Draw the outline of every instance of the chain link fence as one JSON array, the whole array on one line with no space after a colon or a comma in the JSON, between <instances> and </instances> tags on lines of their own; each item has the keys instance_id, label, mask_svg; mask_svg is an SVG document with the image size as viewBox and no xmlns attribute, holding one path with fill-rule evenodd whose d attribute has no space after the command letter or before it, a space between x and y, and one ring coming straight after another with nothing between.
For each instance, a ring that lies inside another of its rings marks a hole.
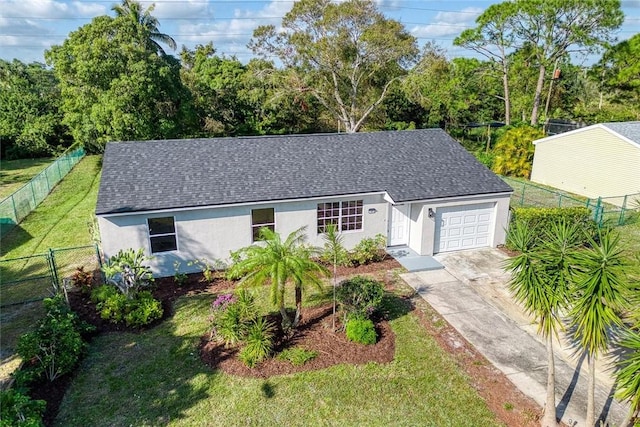
<instances>
[{"instance_id":1,"label":"chain link fence","mask_svg":"<svg viewBox=\"0 0 640 427\"><path fill-rule=\"evenodd\" d=\"M0 260L0 307L6 307L40 300L53 295L55 289L57 289L81 267L88 272L99 272L102 265L102 259L98 246L94 245L57 249L51 249L45 253L24 257Z\"/></svg>"},{"instance_id":2,"label":"chain link fence","mask_svg":"<svg viewBox=\"0 0 640 427\"><path fill-rule=\"evenodd\" d=\"M640 216L640 193L615 197L602 197L594 199L572 195L540 186L527 181L519 180L503 176L502 179L515 190L511 198L511 205L519 207L586 207L591 210L594 221L600 226L604 224L623 225L629 221Z\"/></svg>"},{"instance_id":3,"label":"chain link fence","mask_svg":"<svg viewBox=\"0 0 640 427\"><path fill-rule=\"evenodd\" d=\"M26 184L9 196L0 202L0 235L3 235L17 224L18 224L45 199L57 183L61 181L82 158L86 154L82 147L61 156Z\"/></svg>"}]
</instances>

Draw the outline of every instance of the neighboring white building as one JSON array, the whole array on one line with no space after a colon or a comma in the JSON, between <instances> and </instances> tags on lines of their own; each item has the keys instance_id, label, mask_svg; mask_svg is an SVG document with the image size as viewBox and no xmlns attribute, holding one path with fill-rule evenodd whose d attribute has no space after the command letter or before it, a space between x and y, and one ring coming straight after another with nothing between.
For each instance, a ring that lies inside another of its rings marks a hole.
<instances>
[{"instance_id":1,"label":"neighboring white building","mask_svg":"<svg viewBox=\"0 0 640 427\"><path fill-rule=\"evenodd\" d=\"M411 131L150 141L108 143L106 147L96 212L105 256L111 256L121 249L142 248L154 258L151 264L155 274L161 276L173 275L175 261L181 261L183 271L188 271L187 262L200 258L228 260L230 252L252 244L255 233L261 226L267 226L284 236L301 227L306 226L308 244L323 246L322 229L328 222L337 224L347 248L352 248L363 238L381 233L387 237L389 246L408 246L420 255L501 244L505 241L511 188L484 166L441 129Z\"/></svg>"},{"instance_id":2,"label":"neighboring white building","mask_svg":"<svg viewBox=\"0 0 640 427\"><path fill-rule=\"evenodd\" d=\"M640 193L640 121L636 122L604 123L586 127L534 141L535 149L531 178L532 181L591 198L606 197L608 203L622 205L625 195Z\"/></svg>"}]
</instances>

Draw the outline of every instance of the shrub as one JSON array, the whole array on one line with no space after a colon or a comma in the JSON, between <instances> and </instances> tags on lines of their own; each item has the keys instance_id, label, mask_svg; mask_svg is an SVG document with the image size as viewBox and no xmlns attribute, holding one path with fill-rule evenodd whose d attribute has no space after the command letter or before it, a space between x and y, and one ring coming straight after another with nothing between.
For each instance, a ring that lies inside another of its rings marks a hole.
<instances>
[{"instance_id":1,"label":"shrub","mask_svg":"<svg viewBox=\"0 0 640 427\"><path fill-rule=\"evenodd\" d=\"M18 426L31 427L38 427L43 426L42 415L46 407L46 402L42 400L33 400L28 396L16 390L11 389L0 392L0 427Z\"/></svg>"},{"instance_id":2,"label":"shrub","mask_svg":"<svg viewBox=\"0 0 640 427\"><path fill-rule=\"evenodd\" d=\"M318 354L318 352L309 350L299 347L294 347L283 350L278 356L278 359L283 360L290 362L293 366L301 366L309 361L314 359Z\"/></svg>"},{"instance_id":3,"label":"shrub","mask_svg":"<svg viewBox=\"0 0 640 427\"><path fill-rule=\"evenodd\" d=\"M368 319L356 318L352 318L347 321L346 328L346 336L351 341L367 345L376 344L377 336L373 322Z\"/></svg>"},{"instance_id":4,"label":"shrub","mask_svg":"<svg viewBox=\"0 0 640 427\"><path fill-rule=\"evenodd\" d=\"M225 262L218 260L210 261L206 259L197 259L186 264L189 266L196 266L201 269L203 276L203 280L208 283L214 282L216 271L225 269L226 267Z\"/></svg>"},{"instance_id":5,"label":"shrub","mask_svg":"<svg viewBox=\"0 0 640 427\"><path fill-rule=\"evenodd\" d=\"M534 153L534 146L532 142L545 136L541 130L528 126L522 126L510 129L498 138L493 150L495 156L492 166L493 171L501 175L529 178L531 171Z\"/></svg>"},{"instance_id":6,"label":"shrub","mask_svg":"<svg viewBox=\"0 0 640 427\"><path fill-rule=\"evenodd\" d=\"M381 305L384 293L384 288L382 283L373 279L362 276L355 276L355 277L342 281L336 289L336 297L345 314L351 316L356 316L364 318L369 318Z\"/></svg>"},{"instance_id":7,"label":"shrub","mask_svg":"<svg viewBox=\"0 0 640 427\"><path fill-rule=\"evenodd\" d=\"M77 268L73 275L71 277L72 284L76 287L78 287L82 293L90 293L92 289L93 283L93 273L85 271L83 266Z\"/></svg>"},{"instance_id":8,"label":"shrub","mask_svg":"<svg viewBox=\"0 0 640 427\"><path fill-rule=\"evenodd\" d=\"M181 286L186 283L188 277L186 273L180 272L180 270L181 262L177 261L175 261L173 265L174 265L174 281L177 286Z\"/></svg>"},{"instance_id":9,"label":"shrub","mask_svg":"<svg viewBox=\"0 0 640 427\"><path fill-rule=\"evenodd\" d=\"M146 325L162 317L163 313L163 309L160 301L156 300L149 291L139 291L134 298L129 298L110 285L103 285L92 292L91 300L96 303L96 307L101 317L114 323L119 323L124 321L127 326L132 327L138 327Z\"/></svg>"},{"instance_id":10,"label":"shrub","mask_svg":"<svg viewBox=\"0 0 640 427\"><path fill-rule=\"evenodd\" d=\"M111 257L102 269L106 276L107 282L115 286L127 297L132 298L139 289L152 283L154 279L150 268L142 263L152 258L144 256L144 251L140 248L137 252L132 249L121 250L115 255Z\"/></svg>"},{"instance_id":11,"label":"shrub","mask_svg":"<svg viewBox=\"0 0 640 427\"><path fill-rule=\"evenodd\" d=\"M241 361L250 367L254 367L259 363L267 358L271 353L273 346L273 336L274 326L264 318L260 317L251 322L248 327L245 340L246 344L240 352L239 356Z\"/></svg>"},{"instance_id":12,"label":"shrub","mask_svg":"<svg viewBox=\"0 0 640 427\"><path fill-rule=\"evenodd\" d=\"M36 330L23 335L18 341L17 352L20 357L27 362L23 369L25 373L20 377L24 382L43 378L52 381L60 376L70 372L75 366L86 348L86 344L81 334L89 332L92 328L79 320L77 316L66 304L63 296L57 296L44 300L46 314L44 318L38 322Z\"/></svg>"},{"instance_id":13,"label":"shrub","mask_svg":"<svg viewBox=\"0 0 640 427\"><path fill-rule=\"evenodd\" d=\"M557 225L563 222L571 224L578 224L584 232L581 236L580 245L587 245L589 238L595 238L597 234L597 225L591 218L591 213L589 209L585 207L555 208L522 207L524 208L514 208L510 228L507 234L506 244L508 248L513 249L511 234L516 230L515 224L518 223L524 227L535 228L540 231L536 233L539 241L545 237L545 230L551 230ZM533 244L538 244L538 241Z\"/></svg>"},{"instance_id":14,"label":"shrub","mask_svg":"<svg viewBox=\"0 0 640 427\"><path fill-rule=\"evenodd\" d=\"M138 293L135 299L131 300L127 300L127 305L125 310L124 319L127 326L132 327L140 327L149 324L158 319L162 318L163 313L163 309L160 301L156 300L149 291L143 291Z\"/></svg>"},{"instance_id":15,"label":"shrub","mask_svg":"<svg viewBox=\"0 0 640 427\"><path fill-rule=\"evenodd\" d=\"M245 289L240 288L235 294L222 294L218 296L211 305L212 313L212 335L223 341L227 346L234 345L244 341L250 325L258 316L253 295Z\"/></svg>"},{"instance_id":16,"label":"shrub","mask_svg":"<svg viewBox=\"0 0 640 427\"><path fill-rule=\"evenodd\" d=\"M365 238L360 241L349 255L349 258L352 264L356 265L363 265L374 262L379 262L383 260L385 256L386 239L381 233L372 238Z\"/></svg>"}]
</instances>

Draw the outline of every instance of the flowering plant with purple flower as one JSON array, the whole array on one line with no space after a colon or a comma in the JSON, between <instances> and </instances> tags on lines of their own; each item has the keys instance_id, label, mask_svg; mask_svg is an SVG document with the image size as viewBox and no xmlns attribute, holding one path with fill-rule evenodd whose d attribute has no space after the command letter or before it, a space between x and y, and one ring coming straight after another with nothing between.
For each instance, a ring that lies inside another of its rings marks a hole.
<instances>
[{"instance_id":1,"label":"flowering plant with purple flower","mask_svg":"<svg viewBox=\"0 0 640 427\"><path fill-rule=\"evenodd\" d=\"M228 305L232 304L237 301L233 294L221 294L211 303L211 309L214 311L220 311L226 309Z\"/></svg>"}]
</instances>

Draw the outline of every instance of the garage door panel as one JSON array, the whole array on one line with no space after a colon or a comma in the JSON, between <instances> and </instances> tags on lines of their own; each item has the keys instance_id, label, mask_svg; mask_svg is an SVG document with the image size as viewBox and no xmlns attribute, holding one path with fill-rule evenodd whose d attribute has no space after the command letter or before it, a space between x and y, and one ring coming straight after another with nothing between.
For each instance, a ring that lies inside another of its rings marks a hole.
<instances>
[{"instance_id":1,"label":"garage door panel","mask_svg":"<svg viewBox=\"0 0 640 427\"><path fill-rule=\"evenodd\" d=\"M491 203L470 205L441 208L436 209L436 230L435 252L442 252L490 246L492 237L492 231L494 227L494 218L495 204Z\"/></svg>"}]
</instances>

